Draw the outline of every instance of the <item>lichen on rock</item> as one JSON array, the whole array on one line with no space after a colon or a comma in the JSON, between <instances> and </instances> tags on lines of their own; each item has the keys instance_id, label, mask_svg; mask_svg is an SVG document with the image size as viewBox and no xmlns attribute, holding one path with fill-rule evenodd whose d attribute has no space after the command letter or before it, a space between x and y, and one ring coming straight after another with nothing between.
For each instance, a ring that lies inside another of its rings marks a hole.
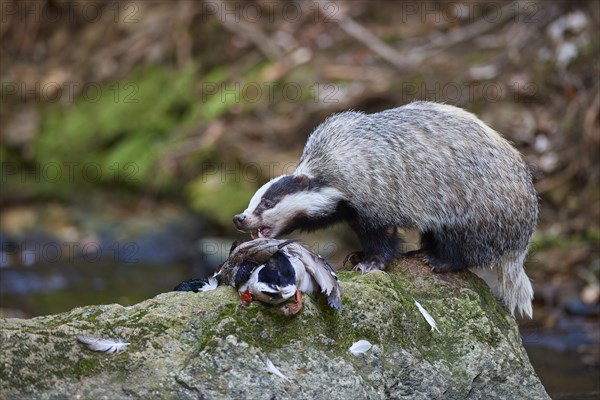
<instances>
[{"instance_id":1,"label":"lichen on rock","mask_svg":"<svg viewBox=\"0 0 600 400\"><path fill-rule=\"evenodd\" d=\"M1 324L2 367L0 371L0 389L5 399L96 398L122 399L139 398L183 399L214 398L292 399L301 398L362 399L409 398L413 399L458 398L488 399L493 397L540 399L548 398L522 347L516 322L493 297L485 284L471 273L433 275L426 266L414 260L400 260L386 272L373 272L364 275L350 272L339 272L343 295L343 310L339 313L331 309L323 298L306 296L302 312L295 318L285 318L271 307L256 302L247 307L241 306L236 291L228 286L204 293L176 292L162 294L131 307L115 305L81 307L65 313L29 319L2 319ZM123 339L131 344L126 351L112 355L91 352L75 341L76 334ZM356 356L347 351L352 344L363 338L374 345L364 354ZM435 318L439 331L433 331L414 303L413 297ZM268 371L268 359L286 378Z\"/></svg>"}]
</instances>

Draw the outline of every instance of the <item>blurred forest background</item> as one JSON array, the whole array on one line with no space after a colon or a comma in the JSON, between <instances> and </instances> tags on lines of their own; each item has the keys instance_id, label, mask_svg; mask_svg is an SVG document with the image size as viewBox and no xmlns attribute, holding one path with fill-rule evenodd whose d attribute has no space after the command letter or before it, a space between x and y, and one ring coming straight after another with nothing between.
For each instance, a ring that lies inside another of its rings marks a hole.
<instances>
[{"instance_id":1,"label":"blurred forest background","mask_svg":"<svg viewBox=\"0 0 600 400\"><path fill-rule=\"evenodd\" d=\"M444 102L471 110L513 142L536 171L536 186L542 202L539 226L526 268L534 283L536 298L535 321L521 321L524 342L549 391L600 391L597 378L600 353L598 324L600 289L600 6L599 1L318 1L220 1L2 0L0 33L1 131L0 314L21 317L64 311L78 305L107 302L130 304L170 289L183 279L208 275L237 236L230 218L245 208L253 192L268 178L292 171L310 131L332 113L349 108L373 112L421 99ZM306 240L338 266L345 252L358 246L346 228L340 226ZM558 356L562 366L550 365Z\"/></svg>"}]
</instances>

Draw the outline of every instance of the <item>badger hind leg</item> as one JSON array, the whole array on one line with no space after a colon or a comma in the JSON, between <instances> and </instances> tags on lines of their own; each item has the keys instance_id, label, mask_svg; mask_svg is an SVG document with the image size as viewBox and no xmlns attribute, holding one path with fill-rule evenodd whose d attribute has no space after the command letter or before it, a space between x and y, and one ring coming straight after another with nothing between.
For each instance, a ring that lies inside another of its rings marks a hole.
<instances>
[{"instance_id":1,"label":"badger hind leg","mask_svg":"<svg viewBox=\"0 0 600 400\"><path fill-rule=\"evenodd\" d=\"M456 272L468 269L470 266L464 253L463 246L457 241L446 235L430 231L423 233L421 240L421 245L422 249L426 254L423 260L432 267L432 271L436 273Z\"/></svg>"},{"instance_id":2,"label":"badger hind leg","mask_svg":"<svg viewBox=\"0 0 600 400\"><path fill-rule=\"evenodd\" d=\"M498 239L483 232L463 231L445 229L441 232L427 232L422 237L422 246L426 254L426 261L432 265L433 272L448 272L469 269L485 281L491 289L493 293L506 307L514 315L516 310L525 316L532 317L532 310L533 288L523 266L527 250L507 250L500 247Z\"/></svg>"}]
</instances>

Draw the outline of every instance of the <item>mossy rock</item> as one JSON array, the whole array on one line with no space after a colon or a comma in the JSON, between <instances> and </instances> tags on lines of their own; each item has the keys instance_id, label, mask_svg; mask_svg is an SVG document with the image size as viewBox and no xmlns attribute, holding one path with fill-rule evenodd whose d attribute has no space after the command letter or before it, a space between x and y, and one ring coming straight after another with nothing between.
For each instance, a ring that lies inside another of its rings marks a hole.
<instances>
[{"instance_id":1,"label":"mossy rock","mask_svg":"<svg viewBox=\"0 0 600 400\"><path fill-rule=\"evenodd\" d=\"M515 321L493 297L485 284L471 273L433 275L426 266L414 260L402 260L386 272L373 272L365 275L349 272L339 273L343 292L343 310L339 313L329 308L323 298L305 296L305 306L296 318L283 317L275 308L255 302L247 307L241 306L236 291L228 286L206 293L179 292L165 293L131 307L116 305L81 307L66 313L27 320L1 319L2 367L0 371L0 389L5 399L103 398L114 399L187 399L210 398L295 399L299 398L364 399L404 398L429 399L548 398L523 349ZM112 355L91 352L74 339L79 334L123 339L131 343L126 351ZM360 339L368 340L374 345L367 353L357 356L350 354L347 348ZM436 320L439 332L432 330L413 302L416 298ZM268 359L285 375L285 379L266 371Z\"/></svg>"}]
</instances>

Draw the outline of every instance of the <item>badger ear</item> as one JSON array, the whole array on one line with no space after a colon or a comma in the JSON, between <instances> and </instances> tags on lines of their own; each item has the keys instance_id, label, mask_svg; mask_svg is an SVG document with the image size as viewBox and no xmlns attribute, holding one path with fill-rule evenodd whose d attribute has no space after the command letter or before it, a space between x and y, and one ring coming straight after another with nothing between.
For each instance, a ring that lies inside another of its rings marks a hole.
<instances>
[{"instance_id":1,"label":"badger ear","mask_svg":"<svg viewBox=\"0 0 600 400\"><path fill-rule=\"evenodd\" d=\"M298 184L301 188L305 189L309 188L311 180L307 175L300 174L302 175L295 175L293 178L294 183Z\"/></svg>"}]
</instances>

